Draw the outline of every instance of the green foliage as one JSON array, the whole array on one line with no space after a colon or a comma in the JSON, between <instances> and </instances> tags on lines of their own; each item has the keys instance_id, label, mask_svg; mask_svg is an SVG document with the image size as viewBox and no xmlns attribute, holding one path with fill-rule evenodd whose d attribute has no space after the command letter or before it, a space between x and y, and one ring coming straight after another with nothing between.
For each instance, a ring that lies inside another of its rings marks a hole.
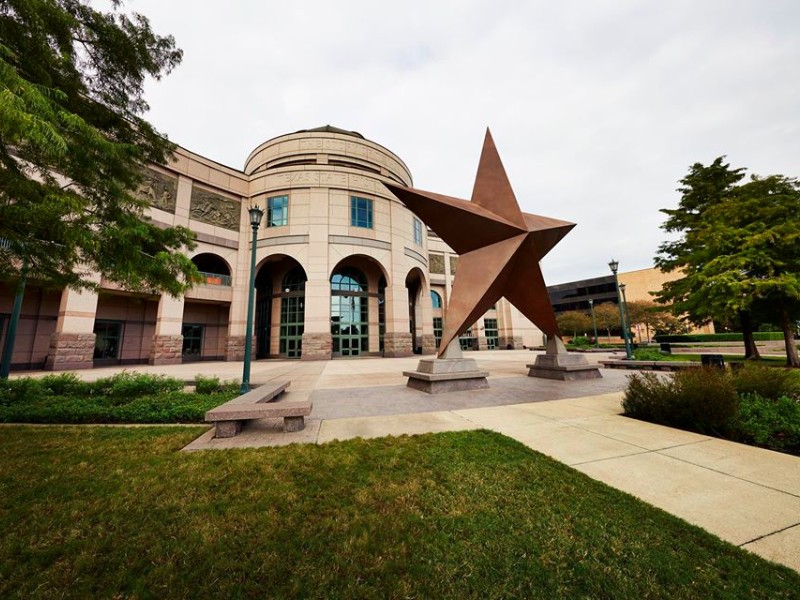
<instances>
[{"instance_id":1,"label":"green foliage","mask_svg":"<svg viewBox=\"0 0 800 600\"><path fill-rule=\"evenodd\" d=\"M105 12L78 0L10 0L0 3L0 236L9 242L0 247L0 281L16 277L26 268L39 280L54 286L95 287L85 275L92 270L130 290L179 294L197 278L197 270L182 250L193 245L194 234L184 227L159 227L142 216L146 204L131 193L139 184L144 166L150 162L166 163L174 147L140 116L148 109L142 94L145 78L159 79L182 60L172 36L160 37L153 32L145 16L123 14L117 1Z\"/></svg>"},{"instance_id":2,"label":"green foliage","mask_svg":"<svg viewBox=\"0 0 800 600\"><path fill-rule=\"evenodd\" d=\"M676 372L668 377L649 372L630 375L622 404L625 414L635 418L707 434L721 434L728 430L737 412L738 397L730 376L723 370L711 368L694 368Z\"/></svg>"},{"instance_id":3,"label":"green foliage","mask_svg":"<svg viewBox=\"0 0 800 600\"><path fill-rule=\"evenodd\" d=\"M0 382L0 422L55 423L167 423L202 422L205 412L235 397L239 387L234 383L220 384L218 378L212 390L210 383L196 393L183 392L184 383L178 379L155 375L125 372L121 373L92 382L83 382L73 374L52 375L41 378L20 378Z\"/></svg>"},{"instance_id":4,"label":"green foliage","mask_svg":"<svg viewBox=\"0 0 800 600\"><path fill-rule=\"evenodd\" d=\"M579 311L567 311L557 315L557 320L560 331L564 334L575 336L591 331L592 327L592 322L589 316Z\"/></svg>"},{"instance_id":5,"label":"green foliage","mask_svg":"<svg viewBox=\"0 0 800 600\"><path fill-rule=\"evenodd\" d=\"M736 423L737 437L742 441L775 450L800 455L800 403L798 399L785 396L780 396L776 398L766 398L756 393L747 393L740 396L740 409Z\"/></svg>"},{"instance_id":6,"label":"green foliage","mask_svg":"<svg viewBox=\"0 0 800 600\"><path fill-rule=\"evenodd\" d=\"M592 345L590 339L583 336L579 336L572 339L568 345L568 346L573 347L580 348L584 348L588 347Z\"/></svg>"},{"instance_id":7,"label":"green foliage","mask_svg":"<svg viewBox=\"0 0 800 600\"><path fill-rule=\"evenodd\" d=\"M221 383L219 377L206 377L199 374L195 376L195 389L196 393L201 394L226 393L234 393L238 392L240 386L239 382L234 380L222 382Z\"/></svg>"},{"instance_id":8,"label":"green foliage","mask_svg":"<svg viewBox=\"0 0 800 600\"><path fill-rule=\"evenodd\" d=\"M697 324L715 318L721 320L739 319L749 336L753 311L763 313L768 321L770 313L781 326L785 342L788 366L800 367L800 357L793 339L796 316L800 310L800 181L780 175L764 177L753 176L749 182L738 186L744 175L742 169L732 170L719 158L707 167L696 163L683 181L682 198L678 209L661 211L669 215L662 228L668 232L681 234L680 239L661 244L655 264L664 271L681 270L683 277L666 283L656 297L659 302L672 302L675 314L686 314ZM752 350L751 339L746 339L747 348Z\"/></svg>"},{"instance_id":9,"label":"green foliage","mask_svg":"<svg viewBox=\"0 0 800 600\"><path fill-rule=\"evenodd\" d=\"M795 396L800 397L800 373L787 369L745 364L744 367L734 372L733 381L735 388L740 395L755 394L763 398L775 400L782 396Z\"/></svg>"},{"instance_id":10,"label":"green foliage","mask_svg":"<svg viewBox=\"0 0 800 600\"><path fill-rule=\"evenodd\" d=\"M620 314L618 305L610 302L599 304L594 306L594 313L597 327L601 330L605 331L608 337L610 337L612 329L621 328Z\"/></svg>"},{"instance_id":11,"label":"green foliage","mask_svg":"<svg viewBox=\"0 0 800 600\"><path fill-rule=\"evenodd\" d=\"M671 356L663 354L658 348L641 347L634 350L634 359L641 361L654 361L671 360Z\"/></svg>"},{"instance_id":12,"label":"green foliage","mask_svg":"<svg viewBox=\"0 0 800 600\"><path fill-rule=\"evenodd\" d=\"M681 343L727 342L743 342L743 335L740 333L718 333L712 334L658 335L653 338L658 342ZM753 335L755 341L770 341L783 340L783 332L755 332Z\"/></svg>"},{"instance_id":13,"label":"green foliage","mask_svg":"<svg viewBox=\"0 0 800 600\"><path fill-rule=\"evenodd\" d=\"M591 598L684 600L702 598L788 599L797 597L800 574L724 542L719 538L500 435L482 430L257 449L185 453L177 451L203 432L201 428L12 428L5 428L0 440L3 523L0 534L0 598L359 598L558 599Z\"/></svg>"}]
</instances>

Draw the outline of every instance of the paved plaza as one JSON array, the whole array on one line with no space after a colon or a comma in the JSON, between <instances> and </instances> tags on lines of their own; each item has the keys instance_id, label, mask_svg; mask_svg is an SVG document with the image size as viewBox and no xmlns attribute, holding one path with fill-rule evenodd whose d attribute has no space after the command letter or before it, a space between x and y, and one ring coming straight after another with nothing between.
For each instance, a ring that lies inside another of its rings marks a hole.
<instances>
[{"instance_id":1,"label":"paved plaza","mask_svg":"<svg viewBox=\"0 0 800 600\"><path fill-rule=\"evenodd\" d=\"M527 351L490 351L465 354L477 360L480 369L490 371L490 389L430 395L406 388L402 371L415 369L418 358L378 359L365 358L307 362L275 360L254 362L251 374L254 384L287 378L292 381L286 400L311 399L315 406L303 432L283 433L281 420L266 419L249 423L238 437L214 440L212 428L186 447L185 451L284 445L292 443L322 443L353 438L478 429L495 430L611 486L624 491L703 528L736 545L800 571L800 458L622 417L620 403L628 372L602 369L602 380L560 382L526 377L526 364L534 361L535 353ZM204 362L168 367L137 366L134 370L167 374L189 380L199 373L227 379L241 378L241 362ZM86 379L107 376L120 368L80 372ZM609 354L589 354L589 361L605 360Z\"/></svg>"}]
</instances>

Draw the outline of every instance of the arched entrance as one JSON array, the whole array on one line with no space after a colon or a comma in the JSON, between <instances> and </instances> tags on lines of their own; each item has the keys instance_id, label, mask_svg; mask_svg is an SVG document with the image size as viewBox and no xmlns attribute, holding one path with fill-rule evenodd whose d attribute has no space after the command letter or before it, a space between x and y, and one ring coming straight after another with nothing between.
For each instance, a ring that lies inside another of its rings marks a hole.
<instances>
[{"instance_id":1,"label":"arched entrance","mask_svg":"<svg viewBox=\"0 0 800 600\"><path fill-rule=\"evenodd\" d=\"M414 268L407 274L405 283L408 293L409 323L409 328L412 338L412 351L418 354L422 352L422 333L421 302L421 295L424 288L423 281L423 275L419 269Z\"/></svg>"},{"instance_id":2,"label":"arched entrance","mask_svg":"<svg viewBox=\"0 0 800 600\"><path fill-rule=\"evenodd\" d=\"M378 355L383 349L383 338L385 331L385 298L386 278L381 267L374 259L364 256L351 256L339 263L330 277L332 356L351 357L369 354Z\"/></svg>"},{"instance_id":3,"label":"arched entrance","mask_svg":"<svg viewBox=\"0 0 800 600\"><path fill-rule=\"evenodd\" d=\"M307 276L302 266L293 258L283 255L276 255L267 258L259 268L256 278L256 315L255 324L257 344L256 351L256 358L265 358L278 356L288 358L300 358L302 354L302 337L304 330L305 287Z\"/></svg>"}]
</instances>

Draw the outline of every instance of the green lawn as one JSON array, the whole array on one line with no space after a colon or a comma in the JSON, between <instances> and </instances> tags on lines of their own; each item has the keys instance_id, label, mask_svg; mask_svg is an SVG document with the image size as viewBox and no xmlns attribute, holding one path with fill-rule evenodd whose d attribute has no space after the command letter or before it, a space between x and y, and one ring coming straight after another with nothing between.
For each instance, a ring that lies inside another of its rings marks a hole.
<instances>
[{"instance_id":1,"label":"green lawn","mask_svg":"<svg viewBox=\"0 0 800 600\"><path fill-rule=\"evenodd\" d=\"M800 575L757 558L698 529L494 433L479 431L264 449L177 453L178 449L198 435L203 428L15 427L0 427L0 598L15 598L548 598L798 598Z\"/></svg>"}]
</instances>

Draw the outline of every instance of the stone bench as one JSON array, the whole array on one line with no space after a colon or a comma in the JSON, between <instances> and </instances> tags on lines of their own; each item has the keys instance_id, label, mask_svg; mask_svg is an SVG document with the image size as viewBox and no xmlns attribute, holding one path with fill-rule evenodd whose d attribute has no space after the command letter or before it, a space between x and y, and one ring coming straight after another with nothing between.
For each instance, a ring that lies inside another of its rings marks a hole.
<instances>
[{"instance_id":1,"label":"stone bench","mask_svg":"<svg viewBox=\"0 0 800 600\"><path fill-rule=\"evenodd\" d=\"M304 417L310 415L312 407L311 401L286 401L274 402L290 385L290 381L282 381L262 385L232 400L206 412L205 421L215 423L215 438L222 438L233 437L239 434L244 422L264 418L284 418L284 432L295 432L304 429Z\"/></svg>"},{"instance_id":2,"label":"stone bench","mask_svg":"<svg viewBox=\"0 0 800 600\"><path fill-rule=\"evenodd\" d=\"M648 361L626 360L609 360L607 361L598 361L606 368L626 369L647 370L655 370L672 371L702 367L701 363L685 361Z\"/></svg>"}]
</instances>

